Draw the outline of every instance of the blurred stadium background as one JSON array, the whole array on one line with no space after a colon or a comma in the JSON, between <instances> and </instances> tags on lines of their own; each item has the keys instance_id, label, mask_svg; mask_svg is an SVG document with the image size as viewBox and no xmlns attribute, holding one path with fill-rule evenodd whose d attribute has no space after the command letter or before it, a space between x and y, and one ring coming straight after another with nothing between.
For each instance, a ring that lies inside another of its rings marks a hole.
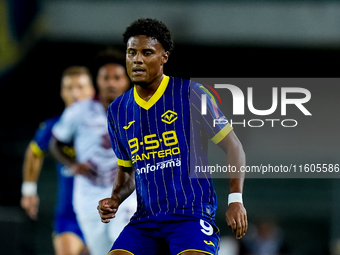
<instances>
[{"instance_id":1,"label":"blurred stadium background","mask_svg":"<svg viewBox=\"0 0 340 255\"><path fill-rule=\"evenodd\" d=\"M272 0L260 1L250 0L228 1L219 0L157 1L149 0L145 1L129 0L122 1L88 0L0 0L0 104L1 114L0 137L1 176L0 181L0 254L26 254L49 255L54 253L51 239L53 210L56 188L56 176L52 159L47 156L39 182L39 191L41 202L39 219L36 223L29 220L19 206L22 164L24 152L39 122L62 111L63 105L59 95L60 76L63 69L71 65L85 65L93 69L93 60L97 52L109 46L123 49L122 33L131 22L144 16L162 20L173 31L175 47L165 68L165 74L186 78L195 77L339 77L340 43L340 5L339 1L315 0ZM298 255L331 254L340 254L337 241L340 237L340 179L247 179L245 184L244 199L250 223L255 224L261 221L274 222L279 226L290 254ZM332 150L310 155L306 160L315 157L326 162L339 163L339 136L336 130L340 122L320 123L316 129L306 129L302 139L299 135L289 138L301 145L296 150L294 143L276 144L264 135L260 144L253 145L255 132L248 133L240 128L234 128L245 147L249 162L260 162L259 155L285 160L282 164L290 164L289 157L282 155L251 153L265 147L273 148L282 147L282 151L294 151L295 158L300 156L299 152L317 145L311 140L324 131L330 136ZM219 200L217 221L225 242L223 254L236 254L232 250L240 244L232 239L232 234L224 220L228 190L225 179L215 179ZM339 114L337 97L340 87L322 95L322 103L333 105L333 112L329 112L329 119L336 119ZM311 100L311 105L316 109L321 106Z\"/></svg>"}]
</instances>

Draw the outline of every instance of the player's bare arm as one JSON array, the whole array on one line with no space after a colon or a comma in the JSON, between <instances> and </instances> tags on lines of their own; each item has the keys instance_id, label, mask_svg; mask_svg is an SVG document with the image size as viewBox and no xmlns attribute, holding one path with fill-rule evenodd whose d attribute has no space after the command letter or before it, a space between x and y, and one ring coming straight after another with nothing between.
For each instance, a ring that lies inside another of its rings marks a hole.
<instances>
[{"instance_id":1,"label":"player's bare arm","mask_svg":"<svg viewBox=\"0 0 340 255\"><path fill-rule=\"evenodd\" d=\"M245 154L241 143L234 132L235 131L231 131L218 145L223 149L227 156L227 163L231 166L235 166L239 170L241 166L245 166L246 162ZM242 203L238 202L233 202L229 204L228 209L226 213L226 220L228 224L236 234L236 238L240 239L244 236L247 230L248 225L247 220L247 216L246 211ZM229 175L230 189L230 193L243 193L244 173L240 172Z\"/></svg>"},{"instance_id":2,"label":"player's bare arm","mask_svg":"<svg viewBox=\"0 0 340 255\"><path fill-rule=\"evenodd\" d=\"M25 154L23 169L23 181L24 179L23 188L23 192L21 200L21 206L26 212L29 217L34 220L37 219L38 210L39 202L39 197L36 192L36 187L34 191L25 189L24 185L36 185L42 167L43 161L43 157L34 154L29 145Z\"/></svg>"},{"instance_id":3,"label":"player's bare arm","mask_svg":"<svg viewBox=\"0 0 340 255\"><path fill-rule=\"evenodd\" d=\"M50 152L54 158L62 164L68 167L72 170L74 174L86 174L90 168L90 166L86 164L82 164L78 162L77 162L75 158L70 156L65 153L64 153L63 149L62 149L65 144L56 139L53 135L52 137L49 144L49 148Z\"/></svg>"},{"instance_id":4,"label":"player's bare arm","mask_svg":"<svg viewBox=\"0 0 340 255\"><path fill-rule=\"evenodd\" d=\"M113 189L111 198L107 198L100 200L97 208L103 223L107 223L110 222L110 219L114 218L119 206L126 198L132 194L135 189L134 169L131 167L127 167L119 166L119 168L113 185Z\"/></svg>"}]
</instances>

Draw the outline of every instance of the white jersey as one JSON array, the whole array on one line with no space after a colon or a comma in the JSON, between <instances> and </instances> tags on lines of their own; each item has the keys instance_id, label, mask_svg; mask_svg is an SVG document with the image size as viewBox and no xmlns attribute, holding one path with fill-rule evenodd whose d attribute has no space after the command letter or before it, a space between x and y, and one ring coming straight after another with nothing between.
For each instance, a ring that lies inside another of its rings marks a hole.
<instances>
[{"instance_id":1,"label":"white jersey","mask_svg":"<svg viewBox=\"0 0 340 255\"><path fill-rule=\"evenodd\" d=\"M86 176L92 184L99 186L112 186L113 180L116 174L118 168L117 163L117 158L112 150L109 136L107 128L107 118L106 111L101 103L96 100L90 99L74 103L69 107L65 109L60 119L53 128L52 132L56 139L64 143L69 143L73 141L76 153L77 161L81 163L88 163L92 168Z\"/></svg>"},{"instance_id":2,"label":"white jersey","mask_svg":"<svg viewBox=\"0 0 340 255\"><path fill-rule=\"evenodd\" d=\"M103 106L99 101L92 99L76 102L65 109L59 121L53 126L52 133L56 139L64 143L73 142L76 153L77 161L81 163L87 163L91 165L91 171L85 175L77 174L74 179L73 200L74 209L78 218L100 218L96 209L99 200L111 196L114 178L117 172L117 159L111 148L107 127L107 120L106 111Z\"/></svg>"},{"instance_id":3,"label":"white jersey","mask_svg":"<svg viewBox=\"0 0 340 255\"><path fill-rule=\"evenodd\" d=\"M100 102L93 99L76 102L65 109L59 121L53 126L52 133L56 139L64 143L68 143L73 142L76 153L77 162L86 163L91 166L91 171L86 175L77 174L74 178L73 197L73 204L74 210L87 244L92 255L99 255L106 254L119 234L132 216L136 209L136 192L132 193L119 207L119 211L114 219L107 224L103 224L100 219L97 209L98 202L103 199L111 196L114 178L118 170L117 159L112 149L107 124L107 115L106 110Z\"/></svg>"}]
</instances>

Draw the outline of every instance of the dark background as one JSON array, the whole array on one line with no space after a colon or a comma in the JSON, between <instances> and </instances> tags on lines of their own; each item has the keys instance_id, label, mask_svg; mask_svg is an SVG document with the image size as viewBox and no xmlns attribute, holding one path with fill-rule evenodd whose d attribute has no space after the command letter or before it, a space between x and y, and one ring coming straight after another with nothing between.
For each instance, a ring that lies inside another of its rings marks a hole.
<instances>
[{"instance_id":1,"label":"dark background","mask_svg":"<svg viewBox=\"0 0 340 255\"><path fill-rule=\"evenodd\" d=\"M23 157L26 148L40 122L62 111L64 106L59 96L60 80L61 72L70 65L86 65L94 72L93 61L97 52L109 46L125 50L120 40L111 43L106 41L92 41L70 38L52 38L48 36L35 36L29 40L18 35L14 41L24 43L19 46L25 49L23 54L14 65L5 66L0 74L0 104L1 114L0 137L0 157L2 162L0 184L0 254L53 254L53 249L51 236L56 187L56 178L53 159L47 156L39 181L39 193L41 201L38 222L31 222L19 206ZM165 67L165 74L184 78L197 77L339 77L340 48L335 41L330 45L272 44L251 43L242 41L216 45L199 44L182 40L175 40L175 47ZM261 220L275 221L280 227L292 254L329 254L334 242L340 237L339 222L339 179L247 179L245 184L244 201L251 224ZM223 236L232 236L224 220L228 190L227 179L214 179L219 199L217 221ZM261 150L261 146L249 146L251 139L245 130L235 128L241 141L246 144L245 149L248 154ZM312 138L318 133L305 129L309 141L297 136L294 140L300 144L313 144ZM28 1L36 5L32 12L34 17L39 11L39 1ZM329 118L338 118L339 107L329 114ZM338 159L324 157L323 161L336 163ZM321 97L326 105L329 95L325 94ZM321 126L319 132L327 132L327 125ZM338 139L338 134L332 132L328 134ZM282 155L284 161L290 164L290 159ZM272 142L273 150L281 145ZM26 31L21 26L14 31ZM18 17L9 11L9 17ZM23 2L13 1L14 6ZM297 145L293 143L289 145L294 149ZM312 102L316 95L312 93ZM335 89L336 96L340 91Z\"/></svg>"}]
</instances>

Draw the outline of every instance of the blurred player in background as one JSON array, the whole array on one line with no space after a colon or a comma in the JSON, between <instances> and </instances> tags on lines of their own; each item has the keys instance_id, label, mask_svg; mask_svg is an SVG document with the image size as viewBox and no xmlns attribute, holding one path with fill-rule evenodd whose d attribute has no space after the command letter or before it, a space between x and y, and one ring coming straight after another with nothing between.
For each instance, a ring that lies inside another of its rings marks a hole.
<instances>
[{"instance_id":1,"label":"blurred player in background","mask_svg":"<svg viewBox=\"0 0 340 255\"><path fill-rule=\"evenodd\" d=\"M84 235L86 243L90 251L91 255L102 255L107 253L116 238L132 216L136 209L136 199L132 196L130 200L123 204L120 215L109 225L102 224L96 208L99 200L110 195L112 190L113 181L117 172L117 159L111 148L110 140L107 127L107 108L110 103L130 88L130 81L126 73L126 69L120 61L117 52L110 51L99 55L96 61L98 64L97 84L98 92L98 97L73 104L63 112L59 122L52 129L53 136L50 143L50 150L53 156L59 161L70 168L76 173L74 185L74 194L73 203L77 218ZM63 152L63 146L73 141L76 152L76 158L71 157Z\"/></svg>"},{"instance_id":2,"label":"blurred player in background","mask_svg":"<svg viewBox=\"0 0 340 255\"><path fill-rule=\"evenodd\" d=\"M250 224L248 233L246 237L240 241L240 247L238 255L286 255L291 254L290 250L285 240L282 229L278 225L275 221L264 219L254 224Z\"/></svg>"},{"instance_id":3,"label":"blurred player in background","mask_svg":"<svg viewBox=\"0 0 340 255\"><path fill-rule=\"evenodd\" d=\"M229 123L213 126L213 119L224 115L218 110L216 105L208 104L208 115L201 115L201 105L191 105L191 103L200 103L200 96L204 90L201 85L191 81L167 76L163 74L163 68L168 59L173 44L170 31L163 23L152 19L140 19L125 30L124 41L127 45L126 62L128 74L135 87L110 104L108 111L109 131L114 150L118 158L119 170L115 180L111 197L99 201L98 210L104 223L110 222L111 218L119 215L120 205L136 188L138 201L138 210L113 245L110 255L130 255L183 254L187 255L216 254L219 246L219 231L215 223L215 215L217 204L217 198L213 186L212 179L207 176L191 176L189 162L199 165L208 165L207 144L208 137L221 147L226 154L228 164L238 169L245 164L245 155L241 144ZM244 176L229 178L230 184L229 207L226 213L227 224L236 232L236 238L242 238L247 229L247 218L242 199ZM189 101L191 92L194 102Z\"/></svg>"},{"instance_id":4,"label":"blurred player in background","mask_svg":"<svg viewBox=\"0 0 340 255\"><path fill-rule=\"evenodd\" d=\"M69 169L59 163L56 164L57 170L58 182L57 203L55 208L54 225L54 247L57 255L79 255L84 249L84 239L77 222L75 214L73 210L72 202L73 184L73 174ZM45 154L48 150L48 145L52 135L51 131L53 126L59 119L61 115L57 115L41 123L26 151L23 169L23 179L21 205L33 220L37 219L39 203L39 198L37 192L37 183L42 167ZM72 66L63 71L61 82L61 90L60 95L65 104L65 107L69 107L73 102L93 97L95 93L90 72L86 67L76 66ZM65 146L62 149L71 156L69 157L74 157L75 153L72 145Z\"/></svg>"}]
</instances>

